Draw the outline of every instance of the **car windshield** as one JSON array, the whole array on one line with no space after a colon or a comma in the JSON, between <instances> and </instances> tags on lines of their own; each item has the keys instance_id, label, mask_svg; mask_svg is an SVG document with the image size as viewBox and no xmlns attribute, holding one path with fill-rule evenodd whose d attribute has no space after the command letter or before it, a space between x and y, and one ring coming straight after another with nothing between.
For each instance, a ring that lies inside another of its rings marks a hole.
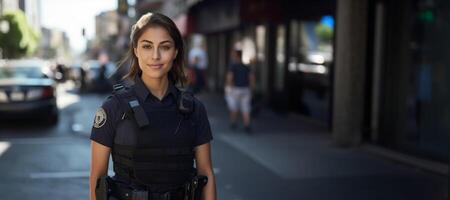
<instances>
[{"instance_id":1,"label":"car windshield","mask_svg":"<svg viewBox=\"0 0 450 200\"><path fill-rule=\"evenodd\" d=\"M44 74L39 67L3 67L5 68L0 68L0 79L13 78L44 78L45 76Z\"/></svg>"}]
</instances>

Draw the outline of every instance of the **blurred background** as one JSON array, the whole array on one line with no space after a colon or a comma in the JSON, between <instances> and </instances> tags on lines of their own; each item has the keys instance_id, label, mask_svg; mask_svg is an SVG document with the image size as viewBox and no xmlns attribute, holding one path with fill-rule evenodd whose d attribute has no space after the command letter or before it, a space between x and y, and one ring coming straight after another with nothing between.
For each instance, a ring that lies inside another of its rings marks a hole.
<instances>
[{"instance_id":1,"label":"blurred background","mask_svg":"<svg viewBox=\"0 0 450 200\"><path fill-rule=\"evenodd\" d=\"M148 12L160 12L172 18L182 33L188 53L200 55L200 72L190 73L196 67L188 63L186 70L197 97L205 103L213 133L213 159L219 199L239 200L256 199L304 199L308 200L343 199L393 199L448 200L450 112L450 16L450 0L278 0L96 0L0 0L0 177L0 199L87 199L90 156L90 132L96 110L127 71L127 67L116 67L128 48L130 27L140 16ZM252 132L247 134L240 123L236 129L230 127L227 107L224 97L225 76L231 61L231 52L235 49L242 50L242 62L250 67L256 78L256 86L252 93Z\"/></svg>"}]
</instances>

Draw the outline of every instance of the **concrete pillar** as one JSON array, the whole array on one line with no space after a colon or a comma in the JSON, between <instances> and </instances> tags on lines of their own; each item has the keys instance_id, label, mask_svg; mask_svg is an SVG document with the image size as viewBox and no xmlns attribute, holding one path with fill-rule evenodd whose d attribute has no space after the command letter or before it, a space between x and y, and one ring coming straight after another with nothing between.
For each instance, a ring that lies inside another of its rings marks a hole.
<instances>
[{"instance_id":1,"label":"concrete pillar","mask_svg":"<svg viewBox=\"0 0 450 200\"><path fill-rule=\"evenodd\" d=\"M367 29L368 15L368 0L338 0L337 3L336 41L335 54L334 95L333 100L333 125L332 129L334 142L340 146L351 146L358 145L362 139L362 135L364 111L364 93L366 78Z\"/></svg>"}]
</instances>

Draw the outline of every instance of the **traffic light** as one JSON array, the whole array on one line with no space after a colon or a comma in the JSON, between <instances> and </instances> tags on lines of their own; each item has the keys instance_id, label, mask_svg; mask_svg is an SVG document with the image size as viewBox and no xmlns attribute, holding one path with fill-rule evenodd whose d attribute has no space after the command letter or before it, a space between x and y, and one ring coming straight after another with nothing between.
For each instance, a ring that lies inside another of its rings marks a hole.
<instances>
[{"instance_id":1,"label":"traffic light","mask_svg":"<svg viewBox=\"0 0 450 200\"><path fill-rule=\"evenodd\" d=\"M128 0L119 0L118 3L118 13L121 15L127 15L128 13L129 5L127 1Z\"/></svg>"}]
</instances>

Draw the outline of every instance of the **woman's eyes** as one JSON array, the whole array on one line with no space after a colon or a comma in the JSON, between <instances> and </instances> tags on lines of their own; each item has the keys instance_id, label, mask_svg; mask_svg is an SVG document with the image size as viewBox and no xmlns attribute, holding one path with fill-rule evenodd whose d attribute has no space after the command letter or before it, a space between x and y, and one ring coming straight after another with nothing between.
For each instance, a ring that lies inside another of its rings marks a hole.
<instances>
[{"instance_id":1,"label":"woman's eyes","mask_svg":"<svg viewBox=\"0 0 450 200\"><path fill-rule=\"evenodd\" d=\"M170 50L171 47L169 46L161 46L161 49L164 50Z\"/></svg>"},{"instance_id":2,"label":"woman's eyes","mask_svg":"<svg viewBox=\"0 0 450 200\"><path fill-rule=\"evenodd\" d=\"M171 49L171 46L161 46L160 49L166 51ZM151 49L154 47L150 45L143 45L142 48L147 49Z\"/></svg>"},{"instance_id":3,"label":"woman's eyes","mask_svg":"<svg viewBox=\"0 0 450 200\"><path fill-rule=\"evenodd\" d=\"M147 49L151 49L153 47L150 45L143 45L142 48Z\"/></svg>"}]
</instances>

